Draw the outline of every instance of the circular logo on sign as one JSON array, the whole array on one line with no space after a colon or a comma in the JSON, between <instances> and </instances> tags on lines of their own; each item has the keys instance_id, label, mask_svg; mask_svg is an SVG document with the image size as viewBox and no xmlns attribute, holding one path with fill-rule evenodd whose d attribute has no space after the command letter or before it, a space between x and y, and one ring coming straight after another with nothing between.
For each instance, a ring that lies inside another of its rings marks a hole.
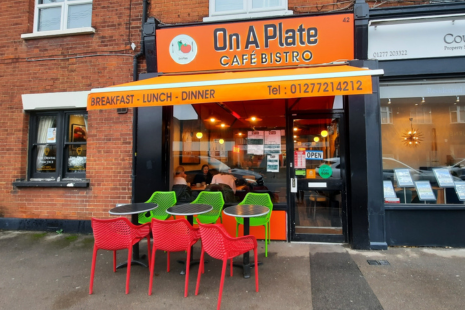
<instances>
[{"instance_id":1,"label":"circular logo on sign","mask_svg":"<svg viewBox=\"0 0 465 310\"><path fill-rule=\"evenodd\" d=\"M172 59L177 63L182 65L190 63L196 57L197 51L197 45L194 39L187 35L182 34L175 37L171 42L169 48L169 52Z\"/></svg>"},{"instance_id":2,"label":"circular logo on sign","mask_svg":"<svg viewBox=\"0 0 465 310\"><path fill-rule=\"evenodd\" d=\"M318 172L321 177L325 179L330 177L332 174L332 168L328 165L324 164L319 167Z\"/></svg>"}]
</instances>

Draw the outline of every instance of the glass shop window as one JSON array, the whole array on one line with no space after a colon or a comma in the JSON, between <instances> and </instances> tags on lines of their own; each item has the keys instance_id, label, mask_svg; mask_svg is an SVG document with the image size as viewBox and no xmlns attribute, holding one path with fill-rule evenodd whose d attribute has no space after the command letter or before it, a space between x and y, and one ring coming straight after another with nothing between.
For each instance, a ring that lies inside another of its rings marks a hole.
<instances>
[{"instance_id":1,"label":"glass shop window","mask_svg":"<svg viewBox=\"0 0 465 310\"><path fill-rule=\"evenodd\" d=\"M77 111L75 112L52 112L32 113L30 120L30 132L31 142L29 154L30 170L30 177L34 179L85 178L86 166L87 138L88 131L87 120L87 112L83 111Z\"/></svg>"},{"instance_id":2,"label":"glass shop window","mask_svg":"<svg viewBox=\"0 0 465 310\"><path fill-rule=\"evenodd\" d=\"M192 200L203 190L222 191L226 203L236 203L241 201L248 192L268 193L274 204L287 202L286 187L286 173L285 100L267 100L265 101L256 101L225 103L214 103L174 106L173 124L171 133L172 141L172 153L171 168L173 172L172 186L181 199ZM186 175L182 178L178 178L179 170L183 170ZM188 193L184 193L182 189L188 187Z\"/></svg>"},{"instance_id":3,"label":"glass shop window","mask_svg":"<svg viewBox=\"0 0 465 310\"><path fill-rule=\"evenodd\" d=\"M457 80L434 81L387 83L381 85L381 118L383 177L386 202L413 204L463 204L465 200L465 103L461 103L460 99L465 98L465 82Z\"/></svg>"}]
</instances>

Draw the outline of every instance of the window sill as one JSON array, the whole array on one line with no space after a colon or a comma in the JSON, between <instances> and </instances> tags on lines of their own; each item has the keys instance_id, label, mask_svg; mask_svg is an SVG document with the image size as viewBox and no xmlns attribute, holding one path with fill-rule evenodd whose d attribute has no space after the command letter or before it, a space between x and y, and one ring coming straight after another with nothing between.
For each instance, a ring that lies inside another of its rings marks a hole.
<instances>
[{"instance_id":1,"label":"window sill","mask_svg":"<svg viewBox=\"0 0 465 310\"><path fill-rule=\"evenodd\" d=\"M90 181L85 179L64 179L60 181L43 179L41 180L28 180L30 181L22 180L18 180L13 182L13 186L21 188L26 187L57 187L80 188L85 188L89 187Z\"/></svg>"},{"instance_id":2,"label":"window sill","mask_svg":"<svg viewBox=\"0 0 465 310\"><path fill-rule=\"evenodd\" d=\"M289 10L285 10L281 11L268 11L264 12L248 13L243 14L225 15L212 16L203 18L203 22L213 22L230 20L251 19L256 18L285 16L289 15L293 15L293 11Z\"/></svg>"},{"instance_id":3,"label":"window sill","mask_svg":"<svg viewBox=\"0 0 465 310\"><path fill-rule=\"evenodd\" d=\"M62 30L47 31L31 33L21 34L21 39L28 40L33 39L37 39L54 37L58 37L76 35L89 34L93 34L97 31L92 27L86 27L82 28L78 28L74 29Z\"/></svg>"}]
</instances>

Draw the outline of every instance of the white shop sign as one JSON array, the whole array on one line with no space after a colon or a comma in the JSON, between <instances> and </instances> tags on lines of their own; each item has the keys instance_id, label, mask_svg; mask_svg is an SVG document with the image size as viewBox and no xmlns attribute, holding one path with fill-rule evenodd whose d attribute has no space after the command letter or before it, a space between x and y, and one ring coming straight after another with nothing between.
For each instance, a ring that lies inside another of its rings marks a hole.
<instances>
[{"instance_id":1,"label":"white shop sign","mask_svg":"<svg viewBox=\"0 0 465 310\"><path fill-rule=\"evenodd\" d=\"M381 60L404 59L445 57L465 56L465 14L456 14L458 15L439 16L415 18L380 20L374 20L370 21L368 37L368 58Z\"/></svg>"}]
</instances>

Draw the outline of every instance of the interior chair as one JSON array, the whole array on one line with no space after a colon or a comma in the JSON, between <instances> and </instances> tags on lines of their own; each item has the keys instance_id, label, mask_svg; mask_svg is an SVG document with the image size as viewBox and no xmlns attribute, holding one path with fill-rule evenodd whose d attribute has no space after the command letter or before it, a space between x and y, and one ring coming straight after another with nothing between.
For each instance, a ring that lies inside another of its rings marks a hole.
<instances>
[{"instance_id":1,"label":"interior chair","mask_svg":"<svg viewBox=\"0 0 465 310\"><path fill-rule=\"evenodd\" d=\"M97 254L98 250L100 249L113 251L113 271L116 272L116 250L128 249L128 258L126 284L126 295L129 291L130 275L132 255L132 246L147 236L147 242L149 262L150 262L150 224L138 225L133 225L127 218L121 217L114 219L98 219L92 218L91 222L94 238L94 244L92 262L90 281L89 294L92 294L93 290L93 283Z\"/></svg>"},{"instance_id":2,"label":"interior chair","mask_svg":"<svg viewBox=\"0 0 465 310\"><path fill-rule=\"evenodd\" d=\"M197 228L193 228L186 219L179 219L171 221L161 221L154 218L151 223L151 229L153 237L153 247L151 261L149 265L150 269L150 277L148 295L152 295L152 290L154 271L156 250L167 251L167 272L170 272L170 252L187 251L186 270L184 297L188 297L188 286L191 255L191 247L199 240L200 236Z\"/></svg>"},{"instance_id":3,"label":"interior chair","mask_svg":"<svg viewBox=\"0 0 465 310\"><path fill-rule=\"evenodd\" d=\"M175 205L177 201L176 197L176 193L173 191L164 192L160 191L155 191L152 195L145 203L154 203L159 204L157 208L148 212L138 214L138 222L141 224L150 223L152 218L155 218L159 220L164 220L168 219L171 215L165 212L167 209ZM174 219L176 217L173 215Z\"/></svg>"},{"instance_id":4,"label":"interior chair","mask_svg":"<svg viewBox=\"0 0 465 310\"><path fill-rule=\"evenodd\" d=\"M411 203L412 201L412 190L409 189L405 189L405 198L404 195L404 190L398 191L396 193L397 198L399 198L399 203Z\"/></svg>"},{"instance_id":5,"label":"interior chair","mask_svg":"<svg viewBox=\"0 0 465 310\"><path fill-rule=\"evenodd\" d=\"M213 210L206 213L197 215L196 221L199 220L203 223L207 224L216 223L219 217L222 224L222 210L224 205L224 201L223 196L221 192L212 192L202 191L196 199L191 203L196 204L205 204L213 206Z\"/></svg>"},{"instance_id":6,"label":"interior chair","mask_svg":"<svg viewBox=\"0 0 465 310\"><path fill-rule=\"evenodd\" d=\"M316 210L318 202L324 202L328 203L328 197L319 194L315 192L312 192L308 198L310 202L313 207L313 219L317 218L316 217ZM309 209L306 210L309 211Z\"/></svg>"},{"instance_id":7,"label":"interior chair","mask_svg":"<svg viewBox=\"0 0 465 310\"><path fill-rule=\"evenodd\" d=\"M259 205L267 207L270 209L270 212L265 215L256 217L251 217L249 221L250 221L250 226L265 226L265 257L267 257L267 248L270 241L270 225L269 225L271 214L272 214L273 204L268 193L262 193L264 194L256 193L248 193L245 197L238 205ZM236 238L238 235L239 225L243 225L244 219L236 216Z\"/></svg>"},{"instance_id":8,"label":"interior chair","mask_svg":"<svg viewBox=\"0 0 465 310\"><path fill-rule=\"evenodd\" d=\"M219 310L221 305L221 300L228 258L230 261L230 276L233 277L233 270L232 259L237 256L241 255L251 250L254 250L255 274L256 293L259 291L257 247L257 242L254 236L246 236L234 238L229 235L221 224L205 224L199 223L199 229L202 241L202 246L199 270L196 287L195 295L198 295L201 276L204 271L204 257L206 252L213 258L218 259L223 261L222 271L217 308Z\"/></svg>"}]
</instances>

